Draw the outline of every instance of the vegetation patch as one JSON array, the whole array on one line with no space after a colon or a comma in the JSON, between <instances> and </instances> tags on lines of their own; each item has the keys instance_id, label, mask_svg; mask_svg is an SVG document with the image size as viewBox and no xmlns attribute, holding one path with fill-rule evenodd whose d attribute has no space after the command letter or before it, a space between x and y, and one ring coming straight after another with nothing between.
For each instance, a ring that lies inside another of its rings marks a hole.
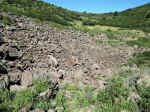
<instances>
[{"instance_id":1,"label":"vegetation patch","mask_svg":"<svg viewBox=\"0 0 150 112\"><path fill-rule=\"evenodd\" d=\"M142 53L134 54L132 59L129 59L128 62L129 65L135 64L139 67L146 66L150 67L150 51L145 51Z\"/></svg>"},{"instance_id":2,"label":"vegetation patch","mask_svg":"<svg viewBox=\"0 0 150 112\"><path fill-rule=\"evenodd\" d=\"M127 86L125 82L128 77L132 75L132 71L123 71L116 75L116 74L111 77L107 80L107 84L105 88L103 89L99 89L96 93L94 88L88 86L80 87L76 85L72 84L66 84L58 89L60 90L58 91L54 91L53 95L55 96L45 99L39 96L40 93L48 89L48 88L52 88L52 84L49 81L45 80L38 80L34 81L33 80L34 84L33 88L26 89L22 91L14 93L6 89L4 90L0 90L0 111L3 112L19 112L17 111L24 107L30 106L34 109L38 108L47 111L48 109L52 109L56 110L60 112L71 112L69 111L76 112L82 111L103 112L122 112L120 111L136 112L137 110L136 104L137 105L138 103L138 108L139 108L144 112L148 112L150 109L150 95L149 97L150 88L143 85L139 86L140 85L136 85L137 90L139 95L141 99L136 102L135 103L131 97L130 99L131 93L131 88Z\"/></svg>"},{"instance_id":3,"label":"vegetation patch","mask_svg":"<svg viewBox=\"0 0 150 112\"><path fill-rule=\"evenodd\" d=\"M4 90L0 90L0 95L1 93L0 100L0 108L1 112L17 112L22 108L30 105L31 106L33 107L31 108L40 108L44 110L46 110L51 107L50 103L50 99L44 99L40 97L39 98L39 94L49 88L52 88L52 84L45 79L46 80L38 80L34 81L34 87L29 89L25 89L21 91L17 92L13 93L15 92L10 92L10 91L6 89Z\"/></svg>"},{"instance_id":4,"label":"vegetation patch","mask_svg":"<svg viewBox=\"0 0 150 112\"><path fill-rule=\"evenodd\" d=\"M82 87L77 86L72 84L66 84L64 87L60 88L60 90L57 95L55 101L57 102L56 105L58 106L56 106L59 110L61 112L64 110L66 112L70 112L70 111L74 112L83 111L102 112L118 112L123 111L134 112L136 111L136 107L134 102L131 100L133 99L129 100L128 99L130 95L130 89L127 87L126 87L124 82L126 77L132 72L129 71L124 71L126 72L122 72L118 75L115 75L108 79L107 82L105 89L99 89L99 90L96 94L95 92L95 88L92 88L88 86Z\"/></svg>"},{"instance_id":5,"label":"vegetation patch","mask_svg":"<svg viewBox=\"0 0 150 112\"><path fill-rule=\"evenodd\" d=\"M130 46L138 45L136 46L140 47L145 47L150 48L150 38L144 37L140 37L136 40L133 40L127 41L127 44Z\"/></svg>"},{"instance_id":6,"label":"vegetation patch","mask_svg":"<svg viewBox=\"0 0 150 112\"><path fill-rule=\"evenodd\" d=\"M0 22L1 20L3 24L6 25L11 25L12 24L12 20L9 18L11 17L0 15Z\"/></svg>"}]
</instances>

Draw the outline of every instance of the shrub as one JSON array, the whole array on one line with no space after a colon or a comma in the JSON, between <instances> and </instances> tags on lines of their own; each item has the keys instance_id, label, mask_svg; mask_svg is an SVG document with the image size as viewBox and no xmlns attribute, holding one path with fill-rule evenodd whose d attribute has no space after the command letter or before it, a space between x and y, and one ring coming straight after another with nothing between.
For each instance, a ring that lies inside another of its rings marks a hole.
<instances>
[{"instance_id":1,"label":"shrub","mask_svg":"<svg viewBox=\"0 0 150 112\"><path fill-rule=\"evenodd\" d=\"M140 97L140 99L138 103L140 108L142 112L149 112L150 110L150 87L146 86L146 84L141 84L143 85L138 86L140 85L137 86L137 90Z\"/></svg>"}]
</instances>

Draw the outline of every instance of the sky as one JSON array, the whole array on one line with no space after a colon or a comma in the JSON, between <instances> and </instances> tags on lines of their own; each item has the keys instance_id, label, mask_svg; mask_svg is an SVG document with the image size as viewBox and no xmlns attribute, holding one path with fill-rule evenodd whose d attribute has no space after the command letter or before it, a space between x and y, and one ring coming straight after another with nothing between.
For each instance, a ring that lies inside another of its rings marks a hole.
<instances>
[{"instance_id":1,"label":"sky","mask_svg":"<svg viewBox=\"0 0 150 112\"><path fill-rule=\"evenodd\" d=\"M133 8L147 3L150 3L150 0L43 0L43 1L51 3L57 6L60 6L64 8L76 11L83 12L83 11L95 13L104 13L108 12L121 11L129 8Z\"/></svg>"}]
</instances>

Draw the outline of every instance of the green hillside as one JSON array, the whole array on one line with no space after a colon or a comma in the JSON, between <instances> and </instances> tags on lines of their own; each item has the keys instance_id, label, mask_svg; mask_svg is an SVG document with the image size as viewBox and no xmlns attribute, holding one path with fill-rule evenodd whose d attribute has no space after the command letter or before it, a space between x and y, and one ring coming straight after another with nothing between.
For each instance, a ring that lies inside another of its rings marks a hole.
<instances>
[{"instance_id":1,"label":"green hillside","mask_svg":"<svg viewBox=\"0 0 150 112\"><path fill-rule=\"evenodd\" d=\"M45 3L40 0L0 0L0 11L10 12L14 14L21 15L23 15L41 20L42 21L47 21L65 26L75 26L79 23L83 26L91 25L89 26L101 25L118 27L125 28L138 29L149 32L150 22L150 3L136 8L130 9L121 12L107 13L103 14L99 14L85 13L87 12L81 13L73 11L70 11L66 9L52 5L52 4Z\"/></svg>"},{"instance_id":2,"label":"green hillside","mask_svg":"<svg viewBox=\"0 0 150 112\"><path fill-rule=\"evenodd\" d=\"M103 25L119 27L127 28L140 29L145 31L149 31L150 23L150 3L148 4L146 4L142 6L136 8L130 9L120 12L109 13L100 15L97 15L93 16L92 14L88 15L86 15L90 18L88 19L87 20L83 22L86 25L98 25L96 24Z\"/></svg>"},{"instance_id":3,"label":"green hillside","mask_svg":"<svg viewBox=\"0 0 150 112\"><path fill-rule=\"evenodd\" d=\"M34 18L38 19L42 21L49 21L63 25L70 26L71 26L71 22L75 19L75 20L79 20L81 19L79 13L71 11L69 11L60 7L57 7L53 5L45 3L39 0L0 0L0 11L10 12L17 15L23 15Z\"/></svg>"}]
</instances>

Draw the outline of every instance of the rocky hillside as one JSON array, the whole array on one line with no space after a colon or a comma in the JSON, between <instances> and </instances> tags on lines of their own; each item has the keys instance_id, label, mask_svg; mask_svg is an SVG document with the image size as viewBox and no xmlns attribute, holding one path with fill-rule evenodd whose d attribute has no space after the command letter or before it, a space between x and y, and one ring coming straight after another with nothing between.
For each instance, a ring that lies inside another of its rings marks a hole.
<instances>
[{"instance_id":1,"label":"rocky hillside","mask_svg":"<svg viewBox=\"0 0 150 112\"><path fill-rule=\"evenodd\" d=\"M124 44L116 48L111 47L108 43L98 44L92 40L98 39L96 38L106 40L107 36L104 34L97 35L92 37L89 34L77 31L66 30L60 31L45 24L40 24L36 23L29 18L24 17L20 17L12 15L6 15L10 17L13 22L13 26L7 26L1 25L1 50L0 54L1 58L1 74L5 74L9 76L13 85L16 84L23 84L22 86L29 85L25 82L24 78L29 78L27 77L22 77L22 74L32 72L28 75L32 74L36 78L40 77L45 74L51 74L57 77L54 78L62 78L66 81L75 82L82 85L90 83L90 85L95 85L99 86L95 80L94 77L96 74L102 77L104 77L113 72L117 72L119 70L121 63L123 63L125 59L132 55L136 51L135 49ZM21 81L21 77L23 78ZM10 88L14 86L10 86Z\"/></svg>"},{"instance_id":2,"label":"rocky hillside","mask_svg":"<svg viewBox=\"0 0 150 112\"><path fill-rule=\"evenodd\" d=\"M134 53L140 53L150 49L136 46L138 45L130 46L125 42L136 38L127 37L120 35L116 34L116 39L114 40L109 38L107 34L103 33L96 35L92 36L87 33L71 30L59 30L56 28L52 27L48 24L38 23L29 18L22 16L18 16L7 13L1 13L0 20L0 89L7 89L13 93L26 89L30 89L34 88L33 80L37 80L45 78L49 81L53 83L52 88L45 91L37 94L38 95L47 99L52 95L57 95L52 92L55 90L59 91L58 88L60 88L67 84L76 85L80 87L87 85L95 89L92 91L96 94L100 89L104 89L108 82L105 80L109 77L113 76L114 73L118 73L129 69L129 66L123 66L121 65L126 64L128 59L132 58ZM47 110L51 107L43 107L39 104L35 107L36 102L44 101L42 99L37 101L33 101L29 109L26 103L21 104L17 104L20 102L14 102L15 106L10 106L10 111L29 112L27 111L38 112L49 112L54 111L63 112L68 109L71 112L70 107L66 108L66 106L62 102L61 109L56 106L52 107L54 110ZM11 24L4 24L2 20L6 17L10 19ZM44 108L44 110L33 110L37 107ZM136 65L132 65L131 69L137 69ZM2 104L2 111L7 112ZM147 36L146 32L141 35ZM89 109L88 108L89 112L93 112L93 111ZM67 97L70 96L68 92ZM29 92L25 92L25 96L26 94ZM123 110L118 112L124 112ZM6 101L4 104L9 102ZM20 103L23 101L21 99ZM40 82L40 86L42 86ZM57 100L59 101L59 97ZM57 105L59 105L60 101ZM74 111L77 112L77 110ZM83 112L83 110L80 111Z\"/></svg>"}]
</instances>

